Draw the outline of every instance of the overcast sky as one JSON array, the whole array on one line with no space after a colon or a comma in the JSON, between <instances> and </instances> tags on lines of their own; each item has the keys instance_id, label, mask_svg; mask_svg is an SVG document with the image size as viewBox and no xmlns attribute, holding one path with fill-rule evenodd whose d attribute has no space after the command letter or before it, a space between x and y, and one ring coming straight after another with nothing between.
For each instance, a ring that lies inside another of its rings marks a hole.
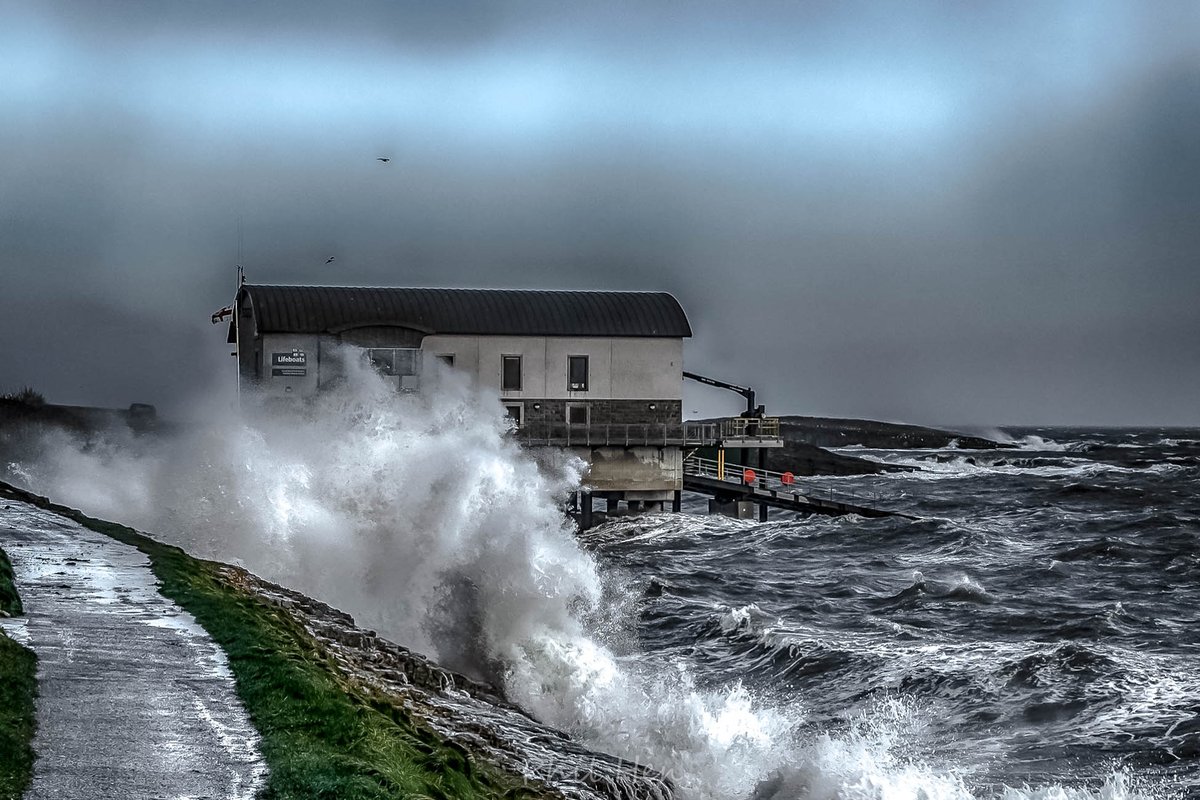
<instances>
[{"instance_id":1,"label":"overcast sky","mask_svg":"<svg viewBox=\"0 0 1200 800\"><path fill-rule=\"evenodd\" d=\"M667 290L683 301L697 335L685 346L688 369L753 385L771 412L857 416L942 424L1200 424L1200 2L824 3L515 3L0 2L0 392L32 384L52 401L123 406L138 400L171 409L234 378L224 334L207 317L233 297L235 263L244 264L251 282ZM737 396L698 386L688 389L685 412L737 412Z\"/></svg>"}]
</instances>

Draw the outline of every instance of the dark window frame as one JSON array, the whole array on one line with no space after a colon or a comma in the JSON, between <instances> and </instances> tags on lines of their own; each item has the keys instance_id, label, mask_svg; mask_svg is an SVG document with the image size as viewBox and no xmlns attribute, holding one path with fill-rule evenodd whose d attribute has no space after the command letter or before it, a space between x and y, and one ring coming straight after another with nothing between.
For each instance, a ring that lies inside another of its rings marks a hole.
<instances>
[{"instance_id":1,"label":"dark window frame","mask_svg":"<svg viewBox=\"0 0 1200 800\"><path fill-rule=\"evenodd\" d=\"M525 421L525 408L523 402L507 402L503 404L504 406L506 415L511 419L514 419L518 428L523 426ZM514 417L513 410L518 411Z\"/></svg>"},{"instance_id":2,"label":"dark window frame","mask_svg":"<svg viewBox=\"0 0 1200 800\"><path fill-rule=\"evenodd\" d=\"M368 363L380 374L389 377L393 377L396 375L395 364L395 352L394 348L369 348L366 352Z\"/></svg>"},{"instance_id":3,"label":"dark window frame","mask_svg":"<svg viewBox=\"0 0 1200 800\"><path fill-rule=\"evenodd\" d=\"M400 378L405 377L418 376L421 371L421 352L419 348L397 347L382 347L380 348L365 348L365 355L368 363L380 374L386 377Z\"/></svg>"},{"instance_id":4,"label":"dark window frame","mask_svg":"<svg viewBox=\"0 0 1200 800\"><path fill-rule=\"evenodd\" d=\"M590 375L590 360L588 355L568 355L567 374L567 385L568 391L577 392L584 392L589 391ZM576 381L575 366L580 363L582 364L582 381Z\"/></svg>"},{"instance_id":5,"label":"dark window frame","mask_svg":"<svg viewBox=\"0 0 1200 800\"><path fill-rule=\"evenodd\" d=\"M519 392L523 390L523 360L521 354L501 354L501 392ZM508 371L508 367L514 360L516 364L516 376L515 385L511 385L509 379L511 377Z\"/></svg>"},{"instance_id":6,"label":"dark window frame","mask_svg":"<svg viewBox=\"0 0 1200 800\"><path fill-rule=\"evenodd\" d=\"M564 417L568 426L590 426L590 415L591 403L577 403L569 402L566 404ZM572 412L582 411L584 417L582 421L572 421Z\"/></svg>"}]
</instances>

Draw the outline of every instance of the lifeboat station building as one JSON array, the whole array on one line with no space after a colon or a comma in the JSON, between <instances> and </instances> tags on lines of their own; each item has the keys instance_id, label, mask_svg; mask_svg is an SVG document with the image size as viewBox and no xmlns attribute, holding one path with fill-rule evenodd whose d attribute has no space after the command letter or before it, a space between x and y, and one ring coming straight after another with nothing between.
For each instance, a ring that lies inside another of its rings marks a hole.
<instances>
[{"instance_id":1,"label":"lifeboat station building","mask_svg":"<svg viewBox=\"0 0 1200 800\"><path fill-rule=\"evenodd\" d=\"M662 510L668 502L678 511L685 449L709 443L702 427L682 423L683 340L693 334L679 301L668 293L642 292L336 287L242 284L233 305L228 341L236 347L240 391L251 390L266 398L305 398L339 377L333 351L348 345L362 350L366 358L401 391L418 389L423 366L436 359L471 376L480 386L493 387L526 446L568 448L590 464L579 511L583 525L592 523L592 496L606 499L609 514L625 502L627 511Z\"/></svg>"}]
</instances>

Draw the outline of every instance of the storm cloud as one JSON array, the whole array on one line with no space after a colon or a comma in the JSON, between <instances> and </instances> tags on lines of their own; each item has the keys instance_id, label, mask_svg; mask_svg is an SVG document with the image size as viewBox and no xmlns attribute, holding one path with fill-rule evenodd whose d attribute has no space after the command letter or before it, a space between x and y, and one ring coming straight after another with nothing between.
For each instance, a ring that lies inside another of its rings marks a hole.
<instances>
[{"instance_id":1,"label":"storm cloud","mask_svg":"<svg viewBox=\"0 0 1200 800\"><path fill-rule=\"evenodd\" d=\"M117 405L143 400L174 410L234 377L222 331L207 316L232 299L235 263L255 282L667 290L681 299L697 333L686 349L688 369L755 386L770 411L869 417L946 424L1200 424L1200 7L1193 3L766 4L688 3L140 3L72 4L0 2L0 148L0 392L32 384L54 401ZM740 399L689 386L686 412L735 412Z\"/></svg>"}]
</instances>

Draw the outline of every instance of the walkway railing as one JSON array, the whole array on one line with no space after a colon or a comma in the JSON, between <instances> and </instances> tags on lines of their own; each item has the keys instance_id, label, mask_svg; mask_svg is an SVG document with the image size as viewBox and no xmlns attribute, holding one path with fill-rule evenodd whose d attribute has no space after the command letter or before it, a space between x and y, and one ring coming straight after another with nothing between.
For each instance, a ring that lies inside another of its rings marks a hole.
<instances>
[{"instance_id":1,"label":"walkway railing","mask_svg":"<svg viewBox=\"0 0 1200 800\"><path fill-rule=\"evenodd\" d=\"M708 459L693 455L684 458L684 476L697 476L726 482L734 486L751 485L754 489L771 490L792 495L798 503L807 499L852 505L878 510L878 492L835 491L832 487L818 487L811 484L804 486L798 483L793 474L729 463L722 460ZM749 472L753 473L753 483L747 483L746 478Z\"/></svg>"},{"instance_id":2,"label":"walkway railing","mask_svg":"<svg viewBox=\"0 0 1200 800\"><path fill-rule=\"evenodd\" d=\"M717 440L718 426L713 423L694 423L574 424L562 422L530 421L516 429L515 434L524 443L530 445L560 446L681 446L703 447L711 445Z\"/></svg>"},{"instance_id":3,"label":"walkway railing","mask_svg":"<svg viewBox=\"0 0 1200 800\"><path fill-rule=\"evenodd\" d=\"M720 421L720 434L722 439L747 438L780 438L780 419L776 417L732 417Z\"/></svg>"}]
</instances>

